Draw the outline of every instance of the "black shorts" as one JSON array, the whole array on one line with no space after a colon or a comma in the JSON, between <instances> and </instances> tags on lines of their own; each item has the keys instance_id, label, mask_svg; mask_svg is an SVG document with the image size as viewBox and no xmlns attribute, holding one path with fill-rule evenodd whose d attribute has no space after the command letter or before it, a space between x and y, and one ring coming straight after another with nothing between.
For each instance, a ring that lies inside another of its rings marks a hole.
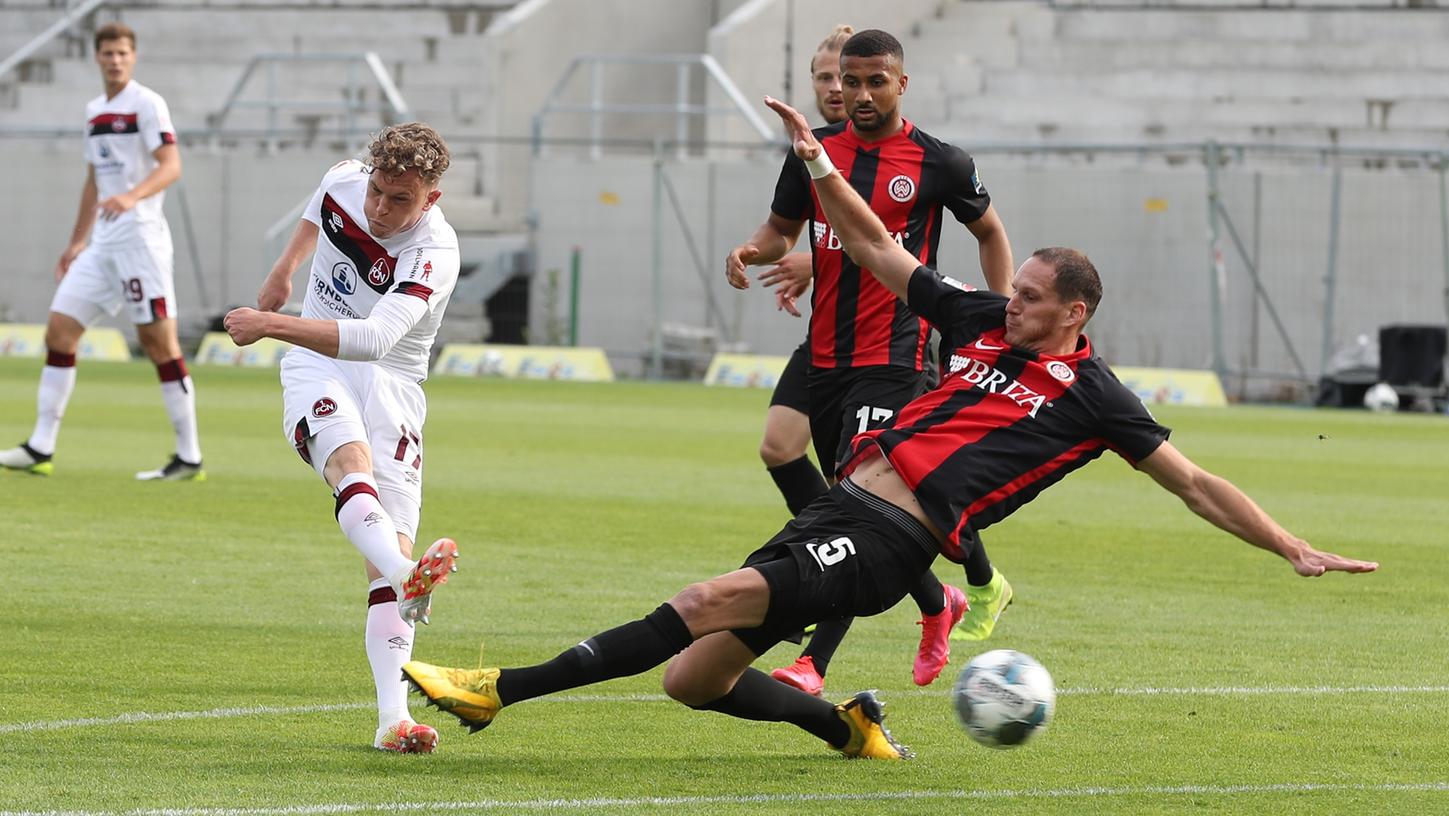
<instances>
[{"instance_id":1,"label":"black shorts","mask_svg":"<svg viewBox=\"0 0 1449 816\"><path fill-rule=\"evenodd\" d=\"M899 366L871 366L867 367L830 369L811 367L809 373L809 412L812 440L822 472L833 476L836 467L848 454L852 438L862 432L891 426L901 408L925 391L926 377L923 372Z\"/></svg>"},{"instance_id":2,"label":"black shorts","mask_svg":"<svg viewBox=\"0 0 1449 816\"><path fill-rule=\"evenodd\" d=\"M847 479L842 481L800 513L781 532L747 558L743 566L754 568L765 578L771 593L765 620L758 628L732 630L735 635L758 656L811 623L847 617L877 615L898 603L919 580L939 552L939 545L923 525L904 511L859 488Z\"/></svg>"},{"instance_id":3,"label":"black shorts","mask_svg":"<svg viewBox=\"0 0 1449 816\"><path fill-rule=\"evenodd\" d=\"M790 356L787 364L780 374L771 397L770 406L781 405L798 411L803 414L809 414L808 380L809 366L808 343L801 343Z\"/></svg>"}]
</instances>

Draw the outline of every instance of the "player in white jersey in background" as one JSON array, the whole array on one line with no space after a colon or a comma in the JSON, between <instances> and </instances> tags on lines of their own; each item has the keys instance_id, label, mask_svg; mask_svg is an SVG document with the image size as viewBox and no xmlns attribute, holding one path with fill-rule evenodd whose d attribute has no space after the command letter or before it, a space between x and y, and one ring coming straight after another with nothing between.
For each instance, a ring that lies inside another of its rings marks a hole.
<instances>
[{"instance_id":1,"label":"player in white jersey in background","mask_svg":"<svg viewBox=\"0 0 1449 816\"><path fill-rule=\"evenodd\" d=\"M181 162L167 105L161 96L131 78L136 62L135 33L122 23L109 23L96 30L94 45L106 92L88 103L85 154L89 166L71 239L53 271L58 284L51 306L45 334L47 358L38 389L36 424L30 437L18 447L0 452L0 466L49 476L61 421L76 382L76 355L83 333L103 314L116 315L124 305L146 353L158 370L164 403L175 433L175 453L164 467L135 474L142 480L198 480L204 478L195 412L194 389L177 340L172 240L162 209L165 189L181 177Z\"/></svg>"},{"instance_id":2,"label":"player in white jersey in background","mask_svg":"<svg viewBox=\"0 0 1449 816\"><path fill-rule=\"evenodd\" d=\"M431 348L459 273L458 237L437 206L438 182L450 163L448 148L434 129L418 122L385 128L369 145L370 162L344 161L327 171L289 243L261 287L257 310L242 307L227 314L224 325L234 341L243 347L267 336L295 344L282 361L285 436L334 490L336 518L344 534L364 556L370 585L364 640L376 687L379 723L373 746L383 750L426 753L434 749L438 736L432 728L411 721L400 667L411 658L415 621L428 621L431 591L451 573L458 549L450 538L438 539L416 564L410 558L420 516L425 400L420 384L427 376ZM310 254L312 261L301 318L274 313L291 297L293 273Z\"/></svg>"}]
</instances>

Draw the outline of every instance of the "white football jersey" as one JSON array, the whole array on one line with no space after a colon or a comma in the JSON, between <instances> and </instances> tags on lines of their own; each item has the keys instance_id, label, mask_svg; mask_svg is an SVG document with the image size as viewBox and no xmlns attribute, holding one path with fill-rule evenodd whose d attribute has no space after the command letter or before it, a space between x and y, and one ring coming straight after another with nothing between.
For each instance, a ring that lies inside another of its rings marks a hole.
<instances>
[{"instance_id":1,"label":"white football jersey","mask_svg":"<svg viewBox=\"0 0 1449 816\"><path fill-rule=\"evenodd\" d=\"M133 80L114 98L109 99L103 94L91 100L86 107L85 157L93 168L99 201L128 192L153 172L157 165L154 153L162 144L175 144L175 133L166 102L159 94ZM170 242L169 228L163 214L164 191L138 201L135 207L113 220L97 218L91 233L91 244L119 244L138 240Z\"/></svg>"},{"instance_id":2,"label":"white football jersey","mask_svg":"<svg viewBox=\"0 0 1449 816\"><path fill-rule=\"evenodd\" d=\"M456 234L437 205L427 210L414 227L386 239L377 239L368 232L364 204L370 169L359 161L349 160L334 166L326 175L302 216L321 227L302 313L303 318L337 320L366 319L379 299L392 292L424 299L429 311L377 364L419 383L426 379L431 349L459 273L459 252Z\"/></svg>"}]
</instances>

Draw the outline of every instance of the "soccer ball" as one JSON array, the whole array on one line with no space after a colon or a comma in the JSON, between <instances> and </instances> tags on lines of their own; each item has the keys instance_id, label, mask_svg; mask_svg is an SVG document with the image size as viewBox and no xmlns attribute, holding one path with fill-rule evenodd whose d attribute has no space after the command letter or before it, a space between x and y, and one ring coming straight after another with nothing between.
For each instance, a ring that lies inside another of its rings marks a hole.
<instances>
[{"instance_id":1,"label":"soccer ball","mask_svg":"<svg viewBox=\"0 0 1449 816\"><path fill-rule=\"evenodd\" d=\"M995 650L976 656L960 673L952 692L953 705L961 725L974 740L991 748L1010 748L1021 744L1046 727L1053 715L1055 704L1055 688L1049 673L1039 662L1027 655L1013 650Z\"/></svg>"},{"instance_id":2,"label":"soccer ball","mask_svg":"<svg viewBox=\"0 0 1449 816\"><path fill-rule=\"evenodd\" d=\"M1365 393L1363 401L1366 408L1372 411L1379 412L1397 411L1399 407L1399 395L1388 383L1380 382L1370 387Z\"/></svg>"}]
</instances>

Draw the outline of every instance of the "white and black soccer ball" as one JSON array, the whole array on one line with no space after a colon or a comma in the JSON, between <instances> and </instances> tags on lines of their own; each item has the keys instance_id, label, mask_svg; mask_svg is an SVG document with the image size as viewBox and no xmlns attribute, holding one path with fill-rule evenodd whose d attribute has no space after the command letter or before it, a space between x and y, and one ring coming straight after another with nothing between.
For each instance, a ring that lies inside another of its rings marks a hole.
<instances>
[{"instance_id":1,"label":"white and black soccer ball","mask_svg":"<svg viewBox=\"0 0 1449 816\"><path fill-rule=\"evenodd\" d=\"M1022 744L1047 726L1053 715L1056 695L1053 680L1045 668L1031 656L1012 650L994 650L977 656L969 662L959 675L952 692L953 706L961 725L974 740L991 748L1009 748Z\"/></svg>"},{"instance_id":2,"label":"white and black soccer ball","mask_svg":"<svg viewBox=\"0 0 1449 816\"><path fill-rule=\"evenodd\" d=\"M1389 412L1398 410L1400 403L1398 394L1388 383L1380 382L1367 389L1364 396L1364 406L1373 412Z\"/></svg>"}]
</instances>

